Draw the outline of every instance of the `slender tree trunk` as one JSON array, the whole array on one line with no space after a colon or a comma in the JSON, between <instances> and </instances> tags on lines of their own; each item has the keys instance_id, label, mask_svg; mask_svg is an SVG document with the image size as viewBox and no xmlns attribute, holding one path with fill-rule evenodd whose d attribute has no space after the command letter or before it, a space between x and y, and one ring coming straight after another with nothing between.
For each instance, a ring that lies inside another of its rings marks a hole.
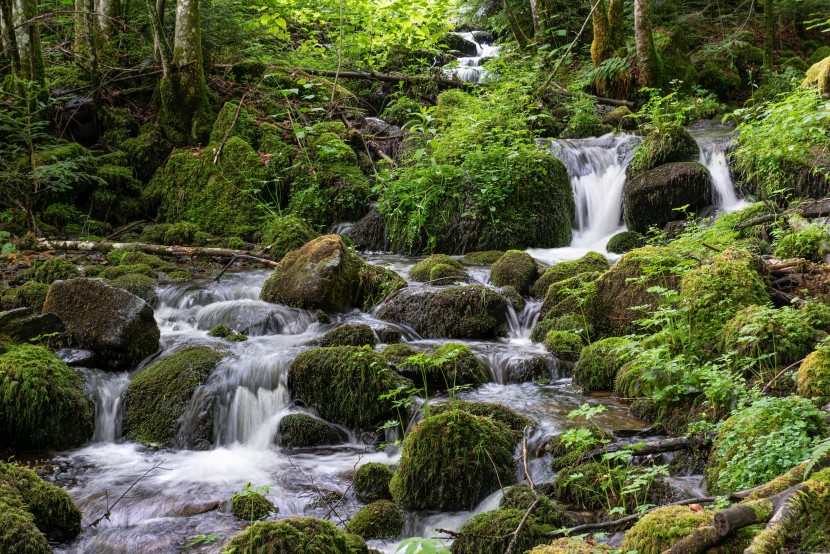
<instances>
[{"instance_id":1,"label":"slender tree trunk","mask_svg":"<svg viewBox=\"0 0 830 554\"><path fill-rule=\"evenodd\" d=\"M2 32L2 43L6 52L14 73L19 73L20 69L20 58L17 46L12 14L12 4L11 0L0 0L0 29Z\"/></svg>"},{"instance_id":2,"label":"slender tree trunk","mask_svg":"<svg viewBox=\"0 0 830 554\"><path fill-rule=\"evenodd\" d=\"M764 66L772 68L774 61L775 18L774 5L774 0L764 0L764 43Z\"/></svg>"},{"instance_id":3,"label":"slender tree trunk","mask_svg":"<svg viewBox=\"0 0 830 554\"><path fill-rule=\"evenodd\" d=\"M118 4L116 0L96 0L96 7L95 12L97 13L98 21L98 26L103 38L107 39L111 37L115 28L115 23L117 19L118 11Z\"/></svg>"},{"instance_id":4,"label":"slender tree trunk","mask_svg":"<svg viewBox=\"0 0 830 554\"><path fill-rule=\"evenodd\" d=\"M157 61L161 66L164 78L170 76L170 69L172 53L164 31L164 17L166 5L166 0L146 0L148 12L153 33L154 47L154 54Z\"/></svg>"},{"instance_id":5,"label":"slender tree trunk","mask_svg":"<svg viewBox=\"0 0 830 554\"><path fill-rule=\"evenodd\" d=\"M511 8L508 0L503 0L503 9L508 20L511 31L518 44L520 50L524 50L527 46L528 42L528 38L524 34Z\"/></svg>"},{"instance_id":6,"label":"slender tree trunk","mask_svg":"<svg viewBox=\"0 0 830 554\"><path fill-rule=\"evenodd\" d=\"M625 37L624 0L610 0L608 8L608 19L609 29L610 47L615 51L625 46L626 36Z\"/></svg>"},{"instance_id":7,"label":"slender tree trunk","mask_svg":"<svg viewBox=\"0 0 830 554\"><path fill-rule=\"evenodd\" d=\"M539 0L530 0L530 6L534 30L534 35L537 41L543 39L544 25L540 11Z\"/></svg>"},{"instance_id":8,"label":"slender tree trunk","mask_svg":"<svg viewBox=\"0 0 830 554\"><path fill-rule=\"evenodd\" d=\"M17 47L20 58L20 77L32 81L43 82L45 78L39 30L39 25L36 21L38 10L36 0L14 0L12 15L15 31Z\"/></svg>"},{"instance_id":9,"label":"slender tree trunk","mask_svg":"<svg viewBox=\"0 0 830 554\"><path fill-rule=\"evenodd\" d=\"M97 92L97 85L99 80L98 61L98 53L97 42L98 32L95 20L95 0L83 0L83 21L84 29L87 39L87 53L88 69L94 86L93 91L94 96Z\"/></svg>"},{"instance_id":10,"label":"slender tree trunk","mask_svg":"<svg viewBox=\"0 0 830 554\"><path fill-rule=\"evenodd\" d=\"M599 66L602 62L610 57L612 50L610 35L610 27L608 19L607 5L605 0L590 0L592 10L593 38L591 49L592 60L595 67Z\"/></svg>"},{"instance_id":11,"label":"slender tree trunk","mask_svg":"<svg viewBox=\"0 0 830 554\"><path fill-rule=\"evenodd\" d=\"M639 85L649 87L656 87L660 85L660 71L659 64L654 43L650 13L650 0L635 0L634 7L635 33L635 39L639 73Z\"/></svg>"}]
</instances>

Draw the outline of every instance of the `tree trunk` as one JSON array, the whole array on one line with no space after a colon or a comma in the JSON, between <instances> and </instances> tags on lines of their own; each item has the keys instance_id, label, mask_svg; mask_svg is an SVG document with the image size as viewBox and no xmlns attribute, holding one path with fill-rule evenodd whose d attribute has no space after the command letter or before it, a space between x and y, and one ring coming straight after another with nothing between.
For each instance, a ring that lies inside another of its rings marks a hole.
<instances>
[{"instance_id":1,"label":"tree trunk","mask_svg":"<svg viewBox=\"0 0 830 554\"><path fill-rule=\"evenodd\" d=\"M527 47L528 39L523 32L511 8L508 0L503 0L503 9L508 20L511 31L518 44L519 49L523 50Z\"/></svg>"},{"instance_id":2,"label":"tree trunk","mask_svg":"<svg viewBox=\"0 0 830 554\"><path fill-rule=\"evenodd\" d=\"M16 41L12 13L12 5L11 0L0 0L0 31L2 31L2 44L7 55L13 72L17 74L20 70L20 59Z\"/></svg>"},{"instance_id":3,"label":"tree trunk","mask_svg":"<svg viewBox=\"0 0 830 554\"><path fill-rule=\"evenodd\" d=\"M104 38L111 38L117 20L118 10L118 5L117 0L96 0L97 7L96 8L95 13L97 13L98 23L98 27Z\"/></svg>"},{"instance_id":4,"label":"tree trunk","mask_svg":"<svg viewBox=\"0 0 830 554\"><path fill-rule=\"evenodd\" d=\"M544 31L544 23L541 16L540 11L539 0L530 0L530 6L533 23L534 31L534 35L537 41L542 40Z\"/></svg>"},{"instance_id":5,"label":"tree trunk","mask_svg":"<svg viewBox=\"0 0 830 554\"><path fill-rule=\"evenodd\" d=\"M43 82L45 78L39 30L39 25L36 21L38 10L36 0L14 0L12 19L15 29L17 46L20 59L20 77L29 81Z\"/></svg>"},{"instance_id":6,"label":"tree trunk","mask_svg":"<svg viewBox=\"0 0 830 554\"><path fill-rule=\"evenodd\" d=\"M160 119L173 140L179 143L197 143L204 142L208 139L212 122L209 97L202 62L199 0L177 0L173 52L169 74L160 81L161 101Z\"/></svg>"},{"instance_id":7,"label":"tree trunk","mask_svg":"<svg viewBox=\"0 0 830 554\"><path fill-rule=\"evenodd\" d=\"M154 48L154 53L156 60L162 68L162 75L165 77L169 76L172 53L164 31L164 18L166 6L166 0L146 0L147 8L153 34Z\"/></svg>"},{"instance_id":8,"label":"tree trunk","mask_svg":"<svg viewBox=\"0 0 830 554\"><path fill-rule=\"evenodd\" d=\"M608 17L606 0L590 0L592 10L593 36L593 40L591 46L591 55L594 66L598 67L602 62L610 57L613 50L610 34L610 27Z\"/></svg>"},{"instance_id":9,"label":"tree trunk","mask_svg":"<svg viewBox=\"0 0 830 554\"><path fill-rule=\"evenodd\" d=\"M773 67L774 59L775 18L774 7L774 0L764 0L764 43L764 65L769 68Z\"/></svg>"},{"instance_id":10,"label":"tree trunk","mask_svg":"<svg viewBox=\"0 0 830 554\"><path fill-rule=\"evenodd\" d=\"M625 46L626 37L625 35L624 0L610 0L608 11L608 18L610 45L613 51L615 51Z\"/></svg>"},{"instance_id":11,"label":"tree trunk","mask_svg":"<svg viewBox=\"0 0 830 554\"><path fill-rule=\"evenodd\" d=\"M635 0L634 6L635 38L637 56L639 71L639 85L647 87L658 87L660 83L660 68L654 43L650 13L650 0Z\"/></svg>"}]
</instances>

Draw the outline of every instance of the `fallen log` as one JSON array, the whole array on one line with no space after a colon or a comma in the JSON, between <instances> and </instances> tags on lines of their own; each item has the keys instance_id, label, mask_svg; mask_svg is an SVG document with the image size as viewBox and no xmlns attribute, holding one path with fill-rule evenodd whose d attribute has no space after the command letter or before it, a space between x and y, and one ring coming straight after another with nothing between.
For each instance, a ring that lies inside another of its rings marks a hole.
<instances>
[{"instance_id":1,"label":"fallen log","mask_svg":"<svg viewBox=\"0 0 830 554\"><path fill-rule=\"evenodd\" d=\"M255 262L272 267L276 266L277 262L267 258L255 256L247 251L221 248L183 246L171 246L135 243L120 243L103 241L99 242L85 241L70 241L41 239L38 244L40 250L53 250L91 252L108 252L114 250L130 250L159 255L190 256L205 256L223 258L235 258Z\"/></svg>"},{"instance_id":2,"label":"fallen log","mask_svg":"<svg viewBox=\"0 0 830 554\"><path fill-rule=\"evenodd\" d=\"M444 86L462 88L473 85L465 81L447 79L439 77L425 76L416 76L400 74L381 74L371 71L367 73L354 71L342 71L326 70L310 68L295 68L296 70L307 74L342 79L355 79L370 80L393 83L399 83L401 82L415 84L432 83Z\"/></svg>"},{"instance_id":3,"label":"fallen log","mask_svg":"<svg viewBox=\"0 0 830 554\"><path fill-rule=\"evenodd\" d=\"M618 443L609 444L602 448L596 449L592 451L584 453L580 459L579 463L583 463L600 460L605 454L614 453L628 449L633 457L639 457L670 452L687 449L692 446L692 442L687 438L681 437L649 442L639 445L624 444Z\"/></svg>"},{"instance_id":4,"label":"fallen log","mask_svg":"<svg viewBox=\"0 0 830 554\"><path fill-rule=\"evenodd\" d=\"M630 101L614 99L592 95L586 93L585 96L598 103L618 107L624 106L632 109L636 108L636 104ZM555 91L562 96L571 97L576 95L555 82L549 83L554 87Z\"/></svg>"},{"instance_id":5,"label":"fallen log","mask_svg":"<svg viewBox=\"0 0 830 554\"><path fill-rule=\"evenodd\" d=\"M734 229L740 230L771 222L775 221L788 215L798 215L807 219L830 216L830 198L823 198L803 203L779 213L762 215L735 225Z\"/></svg>"}]
</instances>

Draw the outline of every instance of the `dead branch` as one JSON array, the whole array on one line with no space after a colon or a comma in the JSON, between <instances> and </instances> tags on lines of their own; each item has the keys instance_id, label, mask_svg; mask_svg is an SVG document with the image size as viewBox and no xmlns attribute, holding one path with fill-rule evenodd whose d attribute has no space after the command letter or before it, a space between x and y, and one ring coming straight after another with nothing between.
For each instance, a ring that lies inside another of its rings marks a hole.
<instances>
[{"instance_id":1,"label":"dead branch","mask_svg":"<svg viewBox=\"0 0 830 554\"><path fill-rule=\"evenodd\" d=\"M690 448L693 445L689 439L681 437L649 442L641 446L626 444L617 443L609 444L604 447L583 454L579 463L585 463L590 461L599 460L607 453L613 453L629 449L632 456L639 457L676 451Z\"/></svg>"},{"instance_id":2,"label":"dead branch","mask_svg":"<svg viewBox=\"0 0 830 554\"><path fill-rule=\"evenodd\" d=\"M149 469L132 483L110 507L107 494L107 506L104 514L99 517L87 526L87 528L98 526L102 521L111 519L110 518L112 511L116 506L139 482L145 478L152 472L158 469L164 469L162 466L165 460L158 461Z\"/></svg>"},{"instance_id":3,"label":"dead branch","mask_svg":"<svg viewBox=\"0 0 830 554\"><path fill-rule=\"evenodd\" d=\"M633 109L637 106L634 103L629 101L596 96L588 94L583 95L598 103L618 107L624 106ZM575 96L575 94L555 82L550 82L556 93L562 96L571 97Z\"/></svg>"},{"instance_id":4,"label":"dead branch","mask_svg":"<svg viewBox=\"0 0 830 554\"><path fill-rule=\"evenodd\" d=\"M109 241L114 240L135 229L147 223L148 222L143 220L141 221L137 221L118 228L113 231L110 235L105 238Z\"/></svg>"},{"instance_id":5,"label":"dead branch","mask_svg":"<svg viewBox=\"0 0 830 554\"><path fill-rule=\"evenodd\" d=\"M249 92L245 92L240 99L233 119L217 149L216 149L213 160L213 164L216 165L220 155L237 122L245 99Z\"/></svg>"}]
</instances>

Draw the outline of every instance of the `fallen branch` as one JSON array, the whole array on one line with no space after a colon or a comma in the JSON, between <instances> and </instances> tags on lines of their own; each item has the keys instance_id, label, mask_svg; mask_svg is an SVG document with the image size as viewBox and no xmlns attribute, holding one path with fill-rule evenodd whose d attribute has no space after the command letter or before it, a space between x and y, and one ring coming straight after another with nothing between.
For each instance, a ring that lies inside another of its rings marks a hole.
<instances>
[{"instance_id":1,"label":"fallen branch","mask_svg":"<svg viewBox=\"0 0 830 554\"><path fill-rule=\"evenodd\" d=\"M213 160L213 164L216 165L220 155L237 122L245 99L249 92L245 92L240 99L232 121L215 152Z\"/></svg>"},{"instance_id":2,"label":"fallen branch","mask_svg":"<svg viewBox=\"0 0 830 554\"><path fill-rule=\"evenodd\" d=\"M111 519L110 518L112 511L117 505L138 483L149 475L149 474L158 469L164 469L162 466L165 460L157 462L143 474L132 483L111 506L109 505L108 494L107 490L107 506L104 514L96 519L86 527L88 528L98 526L102 521Z\"/></svg>"},{"instance_id":3,"label":"fallen branch","mask_svg":"<svg viewBox=\"0 0 830 554\"><path fill-rule=\"evenodd\" d=\"M615 443L583 454L579 463L600 460L605 454L618 452L624 450L630 449L630 454L635 457L639 457L676 451L690 448L693 445L689 439L681 437L650 442L640 446L628 444Z\"/></svg>"},{"instance_id":4,"label":"fallen branch","mask_svg":"<svg viewBox=\"0 0 830 554\"><path fill-rule=\"evenodd\" d=\"M434 83L440 85L459 88L463 88L472 84L463 81L446 79L441 77L421 76L380 74L373 72L364 73L355 71L339 71L325 70L310 68L295 68L296 70L307 74L342 79L359 79L393 83Z\"/></svg>"},{"instance_id":5,"label":"fallen branch","mask_svg":"<svg viewBox=\"0 0 830 554\"><path fill-rule=\"evenodd\" d=\"M112 241L122 236L128 232L143 225L147 223L147 221L142 220L140 221L136 221L116 229L108 236L105 238L109 241Z\"/></svg>"},{"instance_id":6,"label":"fallen branch","mask_svg":"<svg viewBox=\"0 0 830 554\"><path fill-rule=\"evenodd\" d=\"M630 101L614 99L592 95L584 93L584 96L591 99L596 102L602 104L619 107L624 106L634 110L636 104ZM555 82L550 83L558 94L568 97L572 97L576 95Z\"/></svg>"}]
</instances>

